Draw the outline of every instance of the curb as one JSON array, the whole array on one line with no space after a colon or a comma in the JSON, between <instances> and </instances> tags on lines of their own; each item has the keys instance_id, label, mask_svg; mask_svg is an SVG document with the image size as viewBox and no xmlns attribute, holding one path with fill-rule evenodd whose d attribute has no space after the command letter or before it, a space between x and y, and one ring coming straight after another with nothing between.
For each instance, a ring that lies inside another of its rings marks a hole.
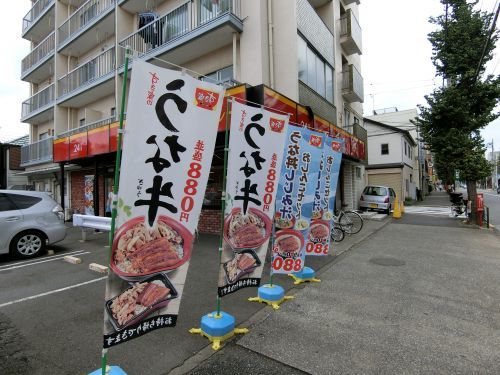
<instances>
[{"instance_id":1,"label":"curb","mask_svg":"<svg viewBox=\"0 0 500 375\"><path fill-rule=\"evenodd\" d=\"M179 366L174 368L163 375L182 375L192 370L218 352L213 350L211 344L210 344L205 347L187 359ZM386 226L393 221L389 216L379 227L367 233L356 241L349 245L346 249L341 252L336 254L331 261L324 265L316 271L317 275L321 274L349 255L349 251L369 237L383 229ZM270 315L275 312L272 307L266 305L245 321L241 322L238 326L243 326L247 328L251 328L266 319ZM298 291L302 290L304 286L299 287L294 286L285 292L288 295L294 296ZM236 336L227 341L231 342L235 340Z\"/></svg>"}]
</instances>

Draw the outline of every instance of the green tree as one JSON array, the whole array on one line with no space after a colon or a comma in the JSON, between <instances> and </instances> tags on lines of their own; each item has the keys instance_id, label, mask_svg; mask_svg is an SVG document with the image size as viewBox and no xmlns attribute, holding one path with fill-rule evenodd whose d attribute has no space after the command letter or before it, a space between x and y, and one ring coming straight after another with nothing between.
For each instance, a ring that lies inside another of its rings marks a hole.
<instances>
[{"instance_id":1,"label":"green tree","mask_svg":"<svg viewBox=\"0 0 500 375\"><path fill-rule=\"evenodd\" d=\"M446 9L444 14L430 19L431 23L437 26L437 30L429 33L428 37L433 49L432 61L436 69L436 75L442 77L445 84L426 97L427 106L419 106L420 114L415 122L421 129L423 138L435 157L438 176L448 183L453 183L458 170L461 179L467 181L468 196L472 203L472 211L473 221L477 221L475 213L476 183L490 174L491 167L485 158L485 147L479 131L499 116L494 110L498 102L500 94L500 77L491 75L483 77L487 62L492 59L498 34L491 25L494 15L473 9L477 2L468 3L464 0L440 0Z\"/></svg>"}]
</instances>

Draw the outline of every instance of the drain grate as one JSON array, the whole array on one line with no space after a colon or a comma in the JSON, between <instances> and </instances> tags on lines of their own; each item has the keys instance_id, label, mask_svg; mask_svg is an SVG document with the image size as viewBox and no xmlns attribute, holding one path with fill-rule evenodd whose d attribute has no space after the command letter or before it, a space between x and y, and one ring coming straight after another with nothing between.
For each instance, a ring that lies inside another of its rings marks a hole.
<instances>
[{"instance_id":1,"label":"drain grate","mask_svg":"<svg viewBox=\"0 0 500 375\"><path fill-rule=\"evenodd\" d=\"M374 258L370 258L369 262L377 265L386 266L402 266L406 264L406 262L395 258L387 257L378 257Z\"/></svg>"}]
</instances>

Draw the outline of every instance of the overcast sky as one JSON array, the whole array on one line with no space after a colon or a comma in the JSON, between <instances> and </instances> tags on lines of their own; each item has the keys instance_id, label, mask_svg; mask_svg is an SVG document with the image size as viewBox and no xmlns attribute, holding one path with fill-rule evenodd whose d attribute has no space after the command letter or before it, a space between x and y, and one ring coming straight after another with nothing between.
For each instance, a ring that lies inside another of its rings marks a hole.
<instances>
[{"instance_id":1,"label":"overcast sky","mask_svg":"<svg viewBox=\"0 0 500 375\"><path fill-rule=\"evenodd\" d=\"M433 29L427 18L443 13L443 7L438 0L361 0L359 19L363 33L362 74L364 78L365 88L364 116L372 114L373 109L396 107L400 110L415 108L419 104L425 104L424 95L431 93L433 88L441 84L441 80L434 77L434 68L430 60L431 46L427 39L427 34ZM28 133L28 125L20 123L21 103L29 97L29 85L20 80L21 61L29 52L29 43L21 38L22 19L29 10L31 3L27 0L10 1L9 10L0 16L0 31L4 45L4 55L0 60L0 69L2 76L0 87L0 97L3 114L0 124L0 140L5 141ZM500 118L481 131L487 143L494 139L495 150L500 150ZM487 73L499 73L500 53L498 47L495 57L488 65ZM496 0L480 0L478 5L484 10L493 11Z\"/></svg>"}]
</instances>

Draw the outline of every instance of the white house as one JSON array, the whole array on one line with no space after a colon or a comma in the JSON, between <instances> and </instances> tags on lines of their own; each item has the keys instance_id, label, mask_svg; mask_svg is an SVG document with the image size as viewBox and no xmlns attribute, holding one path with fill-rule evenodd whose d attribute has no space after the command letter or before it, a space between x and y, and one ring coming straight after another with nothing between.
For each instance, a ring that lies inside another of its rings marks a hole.
<instances>
[{"instance_id":1,"label":"white house","mask_svg":"<svg viewBox=\"0 0 500 375\"><path fill-rule=\"evenodd\" d=\"M418 177L413 167L415 157L414 153L416 142L408 131L399 128L366 118L364 118L364 124L367 131L368 139L368 164L366 168L366 182L370 185L382 185L392 187L400 199L404 200L407 196L416 199L416 181L418 181Z\"/></svg>"}]
</instances>

